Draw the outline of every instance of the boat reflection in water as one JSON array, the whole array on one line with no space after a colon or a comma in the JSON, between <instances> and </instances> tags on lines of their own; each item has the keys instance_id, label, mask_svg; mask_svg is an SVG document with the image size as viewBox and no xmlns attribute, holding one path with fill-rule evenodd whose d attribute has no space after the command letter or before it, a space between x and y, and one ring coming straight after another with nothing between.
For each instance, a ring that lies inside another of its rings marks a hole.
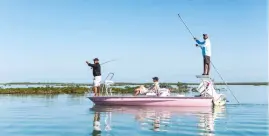
<instances>
[{"instance_id":1,"label":"boat reflection in water","mask_svg":"<svg viewBox=\"0 0 269 136\"><path fill-rule=\"evenodd\" d=\"M120 106L99 106L95 105L89 110L94 111L95 115L94 120L94 129L92 135L97 136L101 134L101 131L105 131L108 132L113 130L111 119L113 114L124 114L133 115L135 119L134 122L139 122L142 130L163 131L167 131L168 133L172 130L180 133L180 131L186 131L186 127L196 127L198 131L195 135L206 136L214 136L215 123L215 119L223 117L225 111L225 107L216 107L212 108L206 107L154 107ZM106 126L101 126L100 122L100 113L104 114L104 121L101 122ZM185 130L184 129L185 126Z\"/></svg>"}]
</instances>

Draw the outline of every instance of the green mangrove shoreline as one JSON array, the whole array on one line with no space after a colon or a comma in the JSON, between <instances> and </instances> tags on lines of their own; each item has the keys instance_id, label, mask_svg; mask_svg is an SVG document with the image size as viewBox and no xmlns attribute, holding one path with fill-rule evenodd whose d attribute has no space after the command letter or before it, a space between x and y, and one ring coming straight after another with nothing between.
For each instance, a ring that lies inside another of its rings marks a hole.
<instances>
[{"instance_id":1,"label":"green mangrove shoreline","mask_svg":"<svg viewBox=\"0 0 269 136\"><path fill-rule=\"evenodd\" d=\"M92 88L82 87L77 86L75 87L70 86L68 87L52 87L46 86L48 87L37 87L19 88L0 88L0 94L46 94L44 95L49 94L86 94L90 92L92 92ZM123 88L114 87L112 88L112 92L118 94L127 94L134 93L134 89L138 86L132 87L127 86Z\"/></svg>"},{"instance_id":2,"label":"green mangrove shoreline","mask_svg":"<svg viewBox=\"0 0 269 136\"><path fill-rule=\"evenodd\" d=\"M83 87L31 87L27 88L0 88L0 94L86 94L84 93L89 92L89 88Z\"/></svg>"},{"instance_id":3,"label":"green mangrove shoreline","mask_svg":"<svg viewBox=\"0 0 269 136\"><path fill-rule=\"evenodd\" d=\"M0 88L0 94L85 94L91 92L92 92L91 84L75 83L45 83L37 82L39 83L21 82L14 83L16 82L12 83L7 83L3 84ZM194 87L198 85L198 83L183 83L180 82L176 83L160 83L160 86L163 87L169 88L172 92L181 93L195 92L198 90ZM120 82L122 83L115 83L112 88L112 92L118 94L127 94L134 93L134 89L138 87L140 85L144 85L148 87L153 83L124 83ZM247 82L241 83L228 83L228 85L251 85L255 86L268 85L268 83L264 82L253 82L245 83ZM217 90L222 91L226 89L220 88L216 88ZM217 85L225 85L222 83L214 83ZM37 85L37 88L32 86ZM16 87L17 84L20 87ZM101 87L104 89L104 86Z\"/></svg>"},{"instance_id":4,"label":"green mangrove shoreline","mask_svg":"<svg viewBox=\"0 0 269 136\"><path fill-rule=\"evenodd\" d=\"M90 87L81 86L77 85L61 86L57 86L45 85L47 86L39 87L18 87L16 88L7 86L5 87L2 86L0 89L0 94L83 94L87 93L92 92L92 88ZM113 86L112 88L112 92L118 94L127 94L134 93L135 88L136 88L140 85L128 86L130 85L126 86ZM185 93L191 91L196 91L192 88L187 86L187 85L180 83L177 84L177 87L173 87L170 85L165 84L161 83L160 86L163 87L169 88L171 91L175 91ZM102 86L101 90L105 90L105 88L106 87ZM149 85L144 85L147 87L149 87Z\"/></svg>"}]
</instances>

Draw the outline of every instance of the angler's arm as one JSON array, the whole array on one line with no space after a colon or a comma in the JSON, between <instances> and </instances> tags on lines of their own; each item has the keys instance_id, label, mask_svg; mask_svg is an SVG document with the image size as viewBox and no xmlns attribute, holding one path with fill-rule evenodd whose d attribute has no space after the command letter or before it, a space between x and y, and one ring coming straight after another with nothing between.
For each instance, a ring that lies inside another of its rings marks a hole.
<instances>
[{"instance_id":1,"label":"angler's arm","mask_svg":"<svg viewBox=\"0 0 269 136\"><path fill-rule=\"evenodd\" d=\"M197 44L204 45L205 43L205 41L202 42L198 40L196 40Z\"/></svg>"},{"instance_id":2,"label":"angler's arm","mask_svg":"<svg viewBox=\"0 0 269 136\"><path fill-rule=\"evenodd\" d=\"M95 66L97 65L93 64L88 63L88 66L93 67L97 67Z\"/></svg>"},{"instance_id":3,"label":"angler's arm","mask_svg":"<svg viewBox=\"0 0 269 136\"><path fill-rule=\"evenodd\" d=\"M199 47L205 47L206 45L206 41L201 42L198 40L196 40L197 43Z\"/></svg>"},{"instance_id":4,"label":"angler's arm","mask_svg":"<svg viewBox=\"0 0 269 136\"><path fill-rule=\"evenodd\" d=\"M153 85L148 89L150 90L154 90L154 91L158 90L158 89L157 85Z\"/></svg>"},{"instance_id":5,"label":"angler's arm","mask_svg":"<svg viewBox=\"0 0 269 136\"><path fill-rule=\"evenodd\" d=\"M97 67L96 66L95 64L92 64L86 61L87 65L93 68L93 67Z\"/></svg>"},{"instance_id":6,"label":"angler's arm","mask_svg":"<svg viewBox=\"0 0 269 136\"><path fill-rule=\"evenodd\" d=\"M151 86L147 89L150 90L151 90L155 87L153 86Z\"/></svg>"}]
</instances>

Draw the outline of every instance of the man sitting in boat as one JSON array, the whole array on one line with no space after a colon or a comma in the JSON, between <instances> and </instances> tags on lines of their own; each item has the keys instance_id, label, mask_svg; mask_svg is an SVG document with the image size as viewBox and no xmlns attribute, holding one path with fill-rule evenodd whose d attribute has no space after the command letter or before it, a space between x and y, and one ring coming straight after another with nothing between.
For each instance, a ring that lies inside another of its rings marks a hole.
<instances>
[{"instance_id":1,"label":"man sitting in boat","mask_svg":"<svg viewBox=\"0 0 269 136\"><path fill-rule=\"evenodd\" d=\"M135 94L133 95L137 96L139 94L145 94L151 92L158 93L156 92L160 89L159 84L159 78L157 77L153 77L153 82L154 82L152 86L149 88L148 89L143 86L145 85L141 85L139 88L135 89Z\"/></svg>"}]
</instances>

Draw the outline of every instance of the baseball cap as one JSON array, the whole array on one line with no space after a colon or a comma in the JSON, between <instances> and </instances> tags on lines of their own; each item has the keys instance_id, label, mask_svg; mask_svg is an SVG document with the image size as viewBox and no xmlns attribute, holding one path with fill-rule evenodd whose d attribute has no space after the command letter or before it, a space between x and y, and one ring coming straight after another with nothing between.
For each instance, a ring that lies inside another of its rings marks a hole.
<instances>
[{"instance_id":1,"label":"baseball cap","mask_svg":"<svg viewBox=\"0 0 269 136\"><path fill-rule=\"evenodd\" d=\"M158 81L160 79L158 77L154 77L151 79L156 80Z\"/></svg>"}]
</instances>

